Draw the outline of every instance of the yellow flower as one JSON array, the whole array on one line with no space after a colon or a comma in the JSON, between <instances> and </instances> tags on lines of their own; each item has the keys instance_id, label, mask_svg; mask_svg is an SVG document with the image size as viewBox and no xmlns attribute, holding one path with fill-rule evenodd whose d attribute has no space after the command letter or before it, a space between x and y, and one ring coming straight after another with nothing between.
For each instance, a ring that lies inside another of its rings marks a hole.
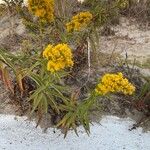
<instances>
[{"instance_id":1,"label":"yellow flower","mask_svg":"<svg viewBox=\"0 0 150 150\"><path fill-rule=\"evenodd\" d=\"M66 44L59 44L55 46L49 44L45 49L43 52L43 57L47 59L48 59L47 68L47 70L53 73L53 72L58 71L67 67L72 67L73 65L73 56L71 50L71 48Z\"/></svg>"},{"instance_id":2,"label":"yellow flower","mask_svg":"<svg viewBox=\"0 0 150 150\"><path fill-rule=\"evenodd\" d=\"M43 53L43 57L47 58L47 60L50 54L48 53L50 53L52 48L53 48L53 46L49 44L45 49Z\"/></svg>"},{"instance_id":3,"label":"yellow flower","mask_svg":"<svg viewBox=\"0 0 150 150\"><path fill-rule=\"evenodd\" d=\"M54 17L54 0L28 0L28 7L29 11L33 13L35 16L39 17L42 21L45 20L49 22L53 21Z\"/></svg>"},{"instance_id":4,"label":"yellow flower","mask_svg":"<svg viewBox=\"0 0 150 150\"><path fill-rule=\"evenodd\" d=\"M71 18L73 19L68 23L66 25L67 31L70 32L75 31L79 31L83 28L84 28L89 24L93 17L91 13L87 11L88 12L81 12Z\"/></svg>"},{"instance_id":5,"label":"yellow flower","mask_svg":"<svg viewBox=\"0 0 150 150\"><path fill-rule=\"evenodd\" d=\"M104 95L108 93L114 93L118 92L116 93L120 92L126 95L129 94L127 95L132 95L133 93L134 91L135 93L135 89L134 85L131 84L128 80L129 79L124 78L122 73L117 73L119 74L106 74L102 77L101 81L97 86L95 90L96 93L102 95Z\"/></svg>"}]
</instances>

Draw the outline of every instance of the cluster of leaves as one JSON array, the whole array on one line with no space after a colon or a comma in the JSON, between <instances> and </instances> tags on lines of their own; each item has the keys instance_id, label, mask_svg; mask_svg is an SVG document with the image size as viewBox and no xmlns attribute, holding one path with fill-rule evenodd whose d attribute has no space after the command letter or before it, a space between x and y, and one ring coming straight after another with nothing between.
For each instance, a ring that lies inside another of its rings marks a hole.
<instances>
[{"instance_id":1,"label":"cluster of leaves","mask_svg":"<svg viewBox=\"0 0 150 150\"><path fill-rule=\"evenodd\" d=\"M97 27L102 26L111 25L117 23L118 23L119 19L118 21L120 15L120 11L123 9L127 8L128 6L128 4L129 0L113 0L109 1L105 0L107 1L99 0L85 0L83 4L85 8L89 8L92 12L94 15L95 13L95 22L94 26L99 26Z\"/></svg>"}]
</instances>

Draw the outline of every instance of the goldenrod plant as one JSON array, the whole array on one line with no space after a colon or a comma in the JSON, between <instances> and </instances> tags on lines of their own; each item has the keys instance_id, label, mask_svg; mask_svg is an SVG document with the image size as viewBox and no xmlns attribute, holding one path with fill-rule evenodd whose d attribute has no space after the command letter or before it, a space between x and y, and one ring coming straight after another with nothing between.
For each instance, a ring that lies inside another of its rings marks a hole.
<instances>
[{"instance_id":1,"label":"goldenrod plant","mask_svg":"<svg viewBox=\"0 0 150 150\"><path fill-rule=\"evenodd\" d=\"M52 110L58 114L59 114L58 102L63 101L61 102L66 101L67 97L64 96L63 93L70 93L67 90L66 85L65 88L62 84L61 78L68 74L63 71L60 71L56 73L51 73L51 72L47 70L47 60L46 60L38 53L31 56L27 55L17 54L19 55L10 54L1 50L0 51L0 60L2 64L0 69L2 72L2 78L8 89L12 91L12 94L14 91L12 82L10 79L10 74L8 71L8 67L12 70L13 73L19 86L20 92L23 93L25 89L24 90L24 86L23 79L27 77L31 79L35 83L36 87L36 89L31 89L30 94L29 92L30 97L27 97L29 100L30 105L32 105L32 110L31 115L35 110L43 114L47 113L47 111L49 106L50 106ZM5 65L9 66L7 67ZM8 78L9 75L9 80Z\"/></svg>"},{"instance_id":2,"label":"goldenrod plant","mask_svg":"<svg viewBox=\"0 0 150 150\"><path fill-rule=\"evenodd\" d=\"M94 1L86 0L82 3L83 9L82 11L75 12L75 14L71 14L72 18L66 18L65 15L59 17L55 11L55 0L28 0L28 9L30 13L38 18L38 22L32 22L36 26L38 26L37 32L33 32L34 39L39 38L38 43L40 46L36 49L32 44L30 49L27 51L22 50L16 54L12 54L4 50L0 49L0 74L7 88L14 93L14 90L12 81L14 77L19 87L21 93L25 91L24 80L27 76L35 85L35 87L29 91L27 98L31 108L31 114L38 112L41 116L52 111L56 115L60 116L60 119L56 126L64 128L66 132L70 129L74 129L77 134L76 128L80 123L88 134L90 133L90 121L89 116L90 110L96 102L98 98L112 93L122 93L126 95L132 95L136 88L124 77L122 73L112 74L105 74L101 79L100 83L93 89L90 90L93 91L82 99L79 99L76 93L74 94L65 82L65 77L68 77L71 70L76 63L74 59L75 50L82 55L78 59L84 56L82 52L84 47L87 51L88 59L88 67L91 68L90 63L91 59L90 55L94 53L94 49L96 41L93 37L98 37L98 31L102 25L107 24L113 10L120 9L119 7L123 8L127 5L122 1L116 0L112 2L107 7L101 3L99 3L95 0ZM91 51L89 51L89 42L91 42ZM42 39L48 39L46 42ZM89 7L88 4L92 4Z\"/></svg>"},{"instance_id":3,"label":"goldenrod plant","mask_svg":"<svg viewBox=\"0 0 150 150\"><path fill-rule=\"evenodd\" d=\"M89 95L90 96L80 102L79 104L76 98L77 97L72 97L71 100L64 104L62 104L60 109L66 112L65 116L63 118L57 125L58 126L60 126L64 128L66 132L65 133L65 137L67 133L67 131L72 127L78 136L76 128L78 122L80 122L83 126L85 130L89 135L90 131L90 120L89 118L90 110L100 97L107 96L105 95L112 94L121 93L126 95L130 95L134 94L135 90L135 86L131 83L129 82L127 78L123 77L123 74L120 72L116 74L106 74L102 77L101 78L100 82L95 88Z\"/></svg>"}]
</instances>

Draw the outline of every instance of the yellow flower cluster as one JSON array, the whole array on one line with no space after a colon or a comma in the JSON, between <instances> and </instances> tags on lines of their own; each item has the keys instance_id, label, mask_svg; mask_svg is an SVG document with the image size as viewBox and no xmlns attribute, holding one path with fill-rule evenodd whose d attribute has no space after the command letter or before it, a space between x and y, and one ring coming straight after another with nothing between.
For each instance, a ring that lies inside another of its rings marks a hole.
<instances>
[{"instance_id":1,"label":"yellow flower cluster","mask_svg":"<svg viewBox=\"0 0 150 150\"><path fill-rule=\"evenodd\" d=\"M66 26L68 32L79 31L83 28L85 28L90 22L93 17L91 13L87 11L88 12L81 12L74 16L73 16L72 20L68 23L67 22Z\"/></svg>"},{"instance_id":2,"label":"yellow flower cluster","mask_svg":"<svg viewBox=\"0 0 150 150\"><path fill-rule=\"evenodd\" d=\"M127 95L132 95L135 90L135 87L127 80L129 79L124 78L122 73L117 73L119 74L106 74L102 77L101 81L97 86L95 90L96 92L97 93L101 95L104 95L108 93L113 93L117 92L118 93L120 92L126 95L129 94Z\"/></svg>"},{"instance_id":3,"label":"yellow flower cluster","mask_svg":"<svg viewBox=\"0 0 150 150\"><path fill-rule=\"evenodd\" d=\"M54 0L28 0L28 8L30 12L32 12L35 16L39 17L42 21L46 21L50 22L53 21L54 17Z\"/></svg>"},{"instance_id":4,"label":"yellow flower cluster","mask_svg":"<svg viewBox=\"0 0 150 150\"><path fill-rule=\"evenodd\" d=\"M49 44L43 52L43 57L47 58L48 60L47 66L47 70L53 73L53 72L58 71L67 67L72 67L73 65L73 56L71 50L71 48L66 44L59 44L55 46Z\"/></svg>"}]
</instances>

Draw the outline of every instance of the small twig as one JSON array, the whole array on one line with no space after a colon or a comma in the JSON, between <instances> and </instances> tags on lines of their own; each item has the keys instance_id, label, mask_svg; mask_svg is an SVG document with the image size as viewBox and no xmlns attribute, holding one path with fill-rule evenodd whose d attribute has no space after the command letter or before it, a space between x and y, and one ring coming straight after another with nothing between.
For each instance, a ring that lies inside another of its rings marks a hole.
<instances>
[{"instance_id":1,"label":"small twig","mask_svg":"<svg viewBox=\"0 0 150 150\"><path fill-rule=\"evenodd\" d=\"M89 39L87 39L87 44L88 58L88 80L89 80L91 72L91 57L89 45L90 43L89 44Z\"/></svg>"}]
</instances>

